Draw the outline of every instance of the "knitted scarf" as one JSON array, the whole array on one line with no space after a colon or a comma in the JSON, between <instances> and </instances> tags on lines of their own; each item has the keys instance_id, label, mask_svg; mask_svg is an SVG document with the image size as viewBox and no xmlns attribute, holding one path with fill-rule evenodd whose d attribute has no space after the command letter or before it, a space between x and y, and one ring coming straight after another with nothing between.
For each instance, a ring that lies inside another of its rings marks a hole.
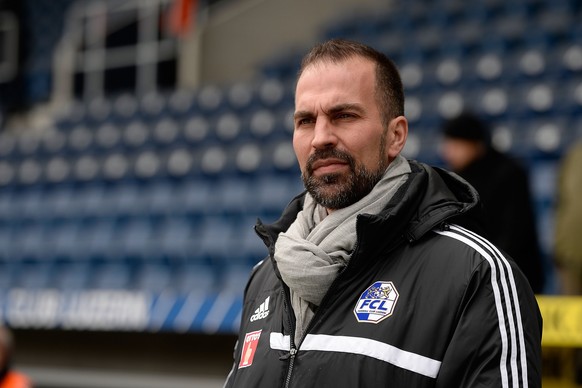
<instances>
[{"instance_id":1,"label":"knitted scarf","mask_svg":"<svg viewBox=\"0 0 582 388\"><path fill-rule=\"evenodd\" d=\"M315 202L311 195L306 194L303 210L299 212L296 219L286 232L280 233L275 246L275 259L283 280L291 289L291 302L296 318L295 342L299 343L307 326L332 283L339 273L348 263L356 243L356 219L359 214L377 214L385 207L399 187L405 182L411 170L405 158L399 155L390 164L383 177L376 185L371 192L359 201L345 208L336 210L327 216L327 210Z\"/></svg>"}]
</instances>

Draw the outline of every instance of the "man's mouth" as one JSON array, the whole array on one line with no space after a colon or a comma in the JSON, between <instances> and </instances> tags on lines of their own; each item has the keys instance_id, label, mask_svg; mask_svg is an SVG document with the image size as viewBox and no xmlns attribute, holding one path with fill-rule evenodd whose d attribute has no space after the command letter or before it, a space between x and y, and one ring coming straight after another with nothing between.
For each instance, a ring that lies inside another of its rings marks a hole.
<instances>
[{"instance_id":1,"label":"man's mouth","mask_svg":"<svg viewBox=\"0 0 582 388\"><path fill-rule=\"evenodd\" d=\"M320 159L314 162L311 166L311 170L312 174L317 175L336 173L350 166L347 162L341 159L335 158L327 158L325 159Z\"/></svg>"}]
</instances>

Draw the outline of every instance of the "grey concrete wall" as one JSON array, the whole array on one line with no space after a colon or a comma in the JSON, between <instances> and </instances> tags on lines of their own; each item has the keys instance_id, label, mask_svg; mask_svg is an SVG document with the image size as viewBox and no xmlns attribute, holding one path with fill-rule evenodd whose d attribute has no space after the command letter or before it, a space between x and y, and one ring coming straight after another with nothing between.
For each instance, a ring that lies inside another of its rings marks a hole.
<instances>
[{"instance_id":1,"label":"grey concrete wall","mask_svg":"<svg viewBox=\"0 0 582 388\"><path fill-rule=\"evenodd\" d=\"M378 0L235 0L227 2L220 3L210 11L206 21L195 35L184 42L184 48L188 53L182 65L182 80L187 85L194 86L200 81L220 84L249 79L256 74L257 66L267 58L273 58L293 48L303 51L318 41L324 28L334 21L344 18L351 14L368 12L375 9L386 9L388 1Z\"/></svg>"}]
</instances>

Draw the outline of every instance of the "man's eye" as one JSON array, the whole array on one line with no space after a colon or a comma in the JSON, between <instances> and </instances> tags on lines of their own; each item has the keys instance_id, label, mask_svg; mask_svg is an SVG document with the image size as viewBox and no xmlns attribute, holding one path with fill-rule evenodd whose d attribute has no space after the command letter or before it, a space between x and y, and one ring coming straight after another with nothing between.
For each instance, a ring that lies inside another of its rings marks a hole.
<instances>
[{"instance_id":1,"label":"man's eye","mask_svg":"<svg viewBox=\"0 0 582 388\"><path fill-rule=\"evenodd\" d=\"M354 115L350 113L344 112L345 113L341 113L336 116L337 119L350 119L354 117Z\"/></svg>"}]
</instances>

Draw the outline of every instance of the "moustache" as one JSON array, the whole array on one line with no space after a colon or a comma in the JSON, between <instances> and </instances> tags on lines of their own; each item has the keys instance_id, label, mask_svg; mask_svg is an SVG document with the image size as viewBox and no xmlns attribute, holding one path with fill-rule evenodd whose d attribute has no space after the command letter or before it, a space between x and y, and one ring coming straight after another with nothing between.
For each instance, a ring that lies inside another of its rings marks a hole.
<instances>
[{"instance_id":1,"label":"moustache","mask_svg":"<svg viewBox=\"0 0 582 388\"><path fill-rule=\"evenodd\" d=\"M353 157L347 152L336 149L325 149L323 150L316 150L308 159L306 165L306 170L310 176L313 172L313 165L316 161L330 158L337 159L341 160L347 163L353 171L355 165L355 161Z\"/></svg>"}]
</instances>

